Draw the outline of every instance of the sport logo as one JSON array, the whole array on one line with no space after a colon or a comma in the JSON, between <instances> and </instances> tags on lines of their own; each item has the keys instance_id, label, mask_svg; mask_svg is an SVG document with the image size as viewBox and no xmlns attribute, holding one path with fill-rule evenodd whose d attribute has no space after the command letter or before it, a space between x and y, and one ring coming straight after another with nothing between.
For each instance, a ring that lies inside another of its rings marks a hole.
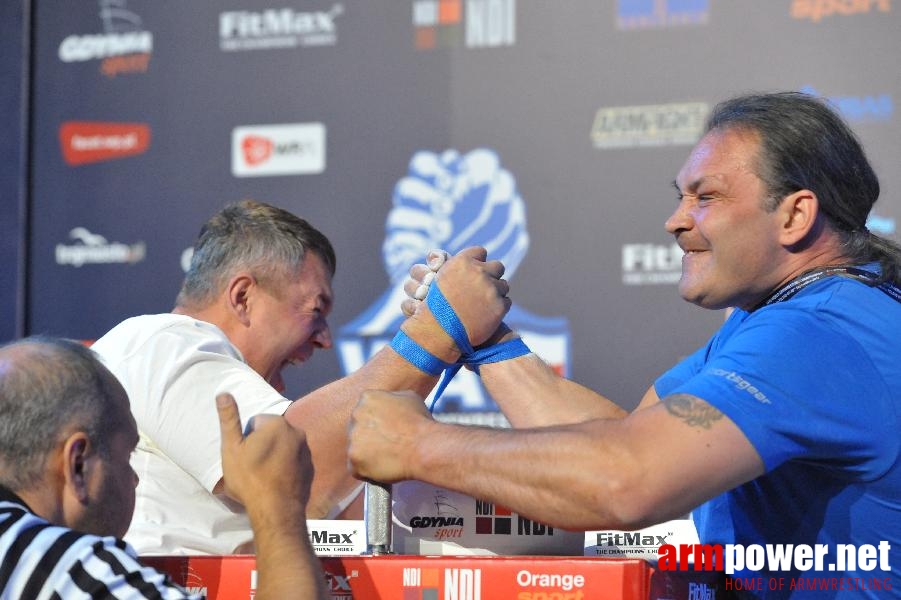
<instances>
[{"instance_id":1,"label":"sport logo","mask_svg":"<svg viewBox=\"0 0 901 600\"><path fill-rule=\"evenodd\" d=\"M515 44L516 18L516 0L466 0L464 9L464 0L414 0L413 7L414 40L416 48L427 49L439 47L454 47L464 43L466 47L473 48L509 46Z\"/></svg>"},{"instance_id":2,"label":"sport logo","mask_svg":"<svg viewBox=\"0 0 901 600\"><path fill-rule=\"evenodd\" d=\"M99 0L99 13L103 27L103 32L98 34L70 35L63 40L58 49L58 55L61 61L67 63L101 60L100 70L105 76L112 77L124 73L147 72L153 47L153 34L143 29L142 20L138 15L126 8L126 0Z\"/></svg>"},{"instance_id":3,"label":"sport logo","mask_svg":"<svg viewBox=\"0 0 901 600\"><path fill-rule=\"evenodd\" d=\"M146 152L149 147L151 135L149 125L141 123L120 123L72 121L61 124L59 136L63 158L67 164L73 166L128 157Z\"/></svg>"},{"instance_id":4,"label":"sport logo","mask_svg":"<svg viewBox=\"0 0 901 600\"><path fill-rule=\"evenodd\" d=\"M880 12L887 13L891 11L891 0L794 0L791 7L791 17L795 19L808 19L815 23L826 17L837 15L847 16L872 12L874 8Z\"/></svg>"},{"instance_id":5,"label":"sport logo","mask_svg":"<svg viewBox=\"0 0 901 600\"><path fill-rule=\"evenodd\" d=\"M709 16L709 0L618 0L617 25L620 30L658 28L690 25L707 24Z\"/></svg>"},{"instance_id":6,"label":"sport logo","mask_svg":"<svg viewBox=\"0 0 901 600\"><path fill-rule=\"evenodd\" d=\"M444 490L439 489L434 492L432 504L435 508L435 513L427 515L415 515L411 517L408 524L412 530L432 529L431 538L441 540L463 537L464 529L464 517L460 516L459 512Z\"/></svg>"},{"instance_id":7,"label":"sport logo","mask_svg":"<svg viewBox=\"0 0 901 600\"><path fill-rule=\"evenodd\" d=\"M232 174L236 177L246 177L305 174L316 174L325 171L326 155L326 127L321 123L298 123L236 127L232 132Z\"/></svg>"},{"instance_id":8,"label":"sport logo","mask_svg":"<svg viewBox=\"0 0 901 600\"><path fill-rule=\"evenodd\" d=\"M224 51L238 51L296 47L301 46L334 46L337 40L336 18L344 12L343 4L335 4L330 10L310 12L295 11L289 8L264 10L260 12L244 11L235 11L223 12L219 16L220 49Z\"/></svg>"},{"instance_id":9,"label":"sport logo","mask_svg":"<svg viewBox=\"0 0 901 600\"><path fill-rule=\"evenodd\" d=\"M389 280L387 289L364 311L340 329L336 345L344 373L352 373L392 339L404 319L399 305L404 297L403 284L411 265L423 262L429 249L442 248L453 255L467 247L479 245L487 249L489 258L500 260L506 267L505 278L512 279L529 246L525 205L511 173L502 167L498 155L490 149L476 149L464 155L452 149L439 154L427 151L417 152L410 161L408 173L395 184L391 210L386 217L386 235L382 249L385 268ZM569 332L566 318L535 315L514 304L504 321L520 333L527 345L563 376L569 376ZM443 413L496 414L497 408L476 374L468 370L460 370L445 390L436 408Z\"/></svg>"}]
</instances>

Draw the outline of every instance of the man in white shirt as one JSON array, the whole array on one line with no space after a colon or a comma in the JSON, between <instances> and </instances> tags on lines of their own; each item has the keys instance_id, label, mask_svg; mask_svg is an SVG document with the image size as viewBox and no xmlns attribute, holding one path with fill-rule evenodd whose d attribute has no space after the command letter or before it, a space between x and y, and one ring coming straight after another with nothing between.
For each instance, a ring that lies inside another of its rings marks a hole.
<instances>
[{"instance_id":1,"label":"man in white shirt","mask_svg":"<svg viewBox=\"0 0 901 600\"><path fill-rule=\"evenodd\" d=\"M283 414L290 424L305 430L316 470L306 515L311 518L360 514L359 502L347 507L359 495L360 483L349 474L346 461L347 425L351 409L364 389L413 390L425 396L436 381L436 375L422 371L387 346L355 373L316 390L294 403L283 397L282 368L305 362L317 348L331 348L332 340L327 318L333 303L331 283L337 261L329 240L303 219L272 205L246 200L226 207L206 222L197 241L192 262L171 314L137 316L120 323L92 346L128 392L140 437L132 463L140 478L134 517L126 538L142 554L226 554L252 551L252 533L243 507L224 491L216 413L208 400L225 390L235 397L243 419L259 413ZM485 260L485 249L475 248L460 252L441 272L459 293L451 298L475 345L488 339L510 306L501 263ZM425 306L405 322L402 329L416 345L444 362L455 362L459 352ZM495 317L484 319L485 309Z\"/></svg>"}]
</instances>

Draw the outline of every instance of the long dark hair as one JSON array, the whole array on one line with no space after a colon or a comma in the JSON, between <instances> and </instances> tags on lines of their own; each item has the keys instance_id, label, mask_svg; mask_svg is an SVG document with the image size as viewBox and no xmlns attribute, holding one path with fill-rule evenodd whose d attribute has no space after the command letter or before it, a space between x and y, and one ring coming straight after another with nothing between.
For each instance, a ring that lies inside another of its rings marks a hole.
<instances>
[{"instance_id":1,"label":"long dark hair","mask_svg":"<svg viewBox=\"0 0 901 600\"><path fill-rule=\"evenodd\" d=\"M767 187L770 198L767 208L773 210L785 196L802 189L809 189L817 195L820 210L841 239L843 253L851 263L880 262L882 279L901 285L901 246L887 239L871 233L866 228L867 218L880 193L879 182L856 135L833 108L825 100L799 92L743 95L723 102L715 107L706 124L706 131L735 128L755 132L760 137L761 147L757 162L757 173Z\"/></svg>"}]
</instances>

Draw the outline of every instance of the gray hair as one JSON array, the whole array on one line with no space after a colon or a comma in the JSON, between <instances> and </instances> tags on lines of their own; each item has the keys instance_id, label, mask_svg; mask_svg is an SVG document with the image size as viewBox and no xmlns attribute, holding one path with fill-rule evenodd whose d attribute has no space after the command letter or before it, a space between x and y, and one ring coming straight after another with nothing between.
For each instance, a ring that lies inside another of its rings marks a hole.
<instances>
[{"instance_id":1,"label":"gray hair","mask_svg":"<svg viewBox=\"0 0 901 600\"><path fill-rule=\"evenodd\" d=\"M881 262L883 280L901 282L901 247L891 241L871 233L866 228L867 218L880 193L879 181L858 138L837 112L824 100L798 91L763 94L749 94L727 100L717 105L708 118L705 131L735 129L752 132L759 136L761 146L756 165L757 174L766 185L769 196L766 208L773 211L785 196L802 189L809 189L817 195L820 211L840 237L843 254L853 263Z\"/></svg>"},{"instance_id":2,"label":"gray hair","mask_svg":"<svg viewBox=\"0 0 901 600\"><path fill-rule=\"evenodd\" d=\"M75 430L85 431L101 455L108 456L110 449L109 433L119 426L123 409L117 405L126 394L115 378L100 362L91 350L74 341L35 335L0 347L0 482L13 490L28 489L40 480L48 456L62 437Z\"/></svg>"},{"instance_id":3,"label":"gray hair","mask_svg":"<svg viewBox=\"0 0 901 600\"><path fill-rule=\"evenodd\" d=\"M328 238L305 220L283 209L253 200L244 200L227 206L212 217L202 228L195 245L192 260L176 302L178 306L204 307L214 300L232 276L241 269L248 269L270 290L278 292L276 282L298 271L308 250L321 258L333 276L336 268L335 252Z\"/></svg>"}]
</instances>

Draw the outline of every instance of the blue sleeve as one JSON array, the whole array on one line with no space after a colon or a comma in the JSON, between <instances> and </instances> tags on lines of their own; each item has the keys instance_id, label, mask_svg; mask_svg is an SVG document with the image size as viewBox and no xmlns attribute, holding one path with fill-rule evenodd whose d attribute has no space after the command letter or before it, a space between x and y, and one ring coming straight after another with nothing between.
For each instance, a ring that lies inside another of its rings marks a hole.
<instances>
[{"instance_id":1,"label":"blue sleeve","mask_svg":"<svg viewBox=\"0 0 901 600\"><path fill-rule=\"evenodd\" d=\"M807 312L782 305L759 311L744 319L740 327L725 328L707 346L661 377L656 384L659 397L676 393L688 394L703 399L728 416L742 431L761 456L768 472L792 458L822 463L825 468L849 471L859 480L875 480L892 466L887 461L893 454L889 447L898 432L884 431L894 420L891 396L885 383L857 342L836 327Z\"/></svg>"},{"instance_id":2,"label":"blue sleeve","mask_svg":"<svg viewBox=\"0 0 901 600\"><path fill-rule=\"evenodd\" d=\"M664 373L655 381L654 386L658 397L662 398L673 393L673 390L696 375L701 372L710 356L720 348L724 340L730 337L748 315L745 311L735 309L716 334L708 340L706 344L682 360L673 367Z\"/></svg>"}]
</instances>

